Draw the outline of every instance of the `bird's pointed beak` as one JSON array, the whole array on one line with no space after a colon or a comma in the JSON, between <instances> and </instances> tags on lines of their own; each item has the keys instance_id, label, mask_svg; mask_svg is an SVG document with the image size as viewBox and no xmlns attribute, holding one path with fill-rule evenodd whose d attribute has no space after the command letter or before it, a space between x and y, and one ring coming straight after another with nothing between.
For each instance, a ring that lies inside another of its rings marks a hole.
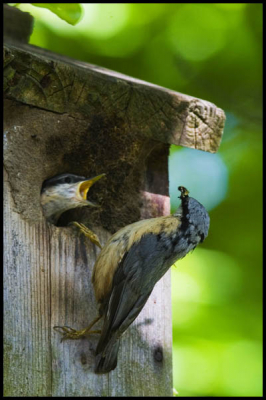
<instances>
[{"instance_id":1,"label":"bird's pointed beak","mask_svg":"<svg viewBox=\"0 0 266 400\"><path fill-rule=\"evenodd\" d=\"M86 202L86 204L91 206L94 207L98 207L98 205L87 200L87 194L91 186L97 181L106 175L105 173L104 173L97 176L81 182L79 182L78 187L78 193L82 200Z\"/></svg>"},{"instance_id":2,"label":"bird's pointed beak","mask_svg":"<svg viewBox=\"0 0 266 400\"><path fill-rule=\"evenodd\" d=\"M178 189L181 193L182 194L178 197L181 199L185 199L183 198L188 197L189 193L189 192L185 187L181 186L179 186Z\"/></svg>"}]
</instances>

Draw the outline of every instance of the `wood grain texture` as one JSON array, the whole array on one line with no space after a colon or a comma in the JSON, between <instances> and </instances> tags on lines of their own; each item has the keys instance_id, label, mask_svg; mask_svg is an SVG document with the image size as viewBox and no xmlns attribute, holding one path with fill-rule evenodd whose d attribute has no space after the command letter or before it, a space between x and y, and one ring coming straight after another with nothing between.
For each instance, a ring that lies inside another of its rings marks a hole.
<instances>
[{"instance_id":1,"label":"wood grain texture","mask_svg":"<svg viewBox=\"0 0 266 400\"><path fill-rule=\"evenodd\" d=\"M225 116L224 112L212 103L183 94L112 71L93 65L65 57L27 44L17 47L8 43L4 48L4 80L6 97L33 106L61 114L66 113L74 118L87 119L93 114L99 114L109 118L115 115L123 120L125 132L133 131L135 136L141 136L165 143L185 146L211 152L216 152L220 144L224 126Z\"/></svg>"},{"instance_id":2,"label":"wood grain texture","mask_svg":"<svg viewBox=\"0 0 266 400\"><path fill-rule=\"evenodd\" d=\"M108 375L94 375L94 354L97 343L97 335L77 341L66 341L60 344L60 335L51 328L56 325L67 325L79 329L88 325L90 321L96 317L97 312L91 280L92 269L99 249L69 228L60 228L47 224L44 220L39 223L31 224L14 211L14 205L7 176L5 172L5 185L4 218L5 222L4 237L5 254L4 259L4 324L5 350L4 381L5 396L172 396L172 364L171 299L170 276L169 272L158 282L147 303L138 317L122 338L120 348L117 368ZM99 227L96 231L103 244L111 235ZM102 326L100 320L96 326Z\"/></svg>"}]
</instances>

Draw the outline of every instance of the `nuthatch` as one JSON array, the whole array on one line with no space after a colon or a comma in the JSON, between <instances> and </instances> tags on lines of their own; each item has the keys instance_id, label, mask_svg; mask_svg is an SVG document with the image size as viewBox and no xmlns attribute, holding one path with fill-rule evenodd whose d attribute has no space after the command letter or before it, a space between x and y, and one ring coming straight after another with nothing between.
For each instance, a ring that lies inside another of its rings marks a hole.
<instances>
[{"instance_id":1,"label":"nuthatch","mask_svg":"<svg viewBox=\"0 0 266 400\"><path fill-rule=\"evenodd\" d=\"M44 181L41 190L41 204L43 208L43 212L48 221L54 224L57 223L62 213L70 209L86 206L99 207L87 199L87 194L91 186L106 174L102 174L92 178L86 179L85 177L67 173L55 176ZM97 235L96 235L82 224L78 224L77 222L73 222L85 235L89 237L92 242L96 244L101 248ZM85 227L86 232L83 231Z\"/></svg>"},{"instance_id":2,"label":"nuthatch","mask_svg":"<svg viewBox=\"0 0 266 400\"><path fill-rule=\"evenodd\" d=\"M195 199L189 196L189 191L180 185L181 199L181 205L173 215L165 216L139 221L122 228L109 239L98 256L94 267L92 279L96 298L99 306L99 315L86 329L79 331L66 327L58 327L64 335L63 339L77 339L100 331L91 331L91 328L102 316L104 320L100 338L96 350L96 373L107 373L116 367L120 339L122 335L135 319L143 308L157 282L177 260L181 259L205 239L208 234L210 219L206 209Z\"/></svg>"}]
</instances>

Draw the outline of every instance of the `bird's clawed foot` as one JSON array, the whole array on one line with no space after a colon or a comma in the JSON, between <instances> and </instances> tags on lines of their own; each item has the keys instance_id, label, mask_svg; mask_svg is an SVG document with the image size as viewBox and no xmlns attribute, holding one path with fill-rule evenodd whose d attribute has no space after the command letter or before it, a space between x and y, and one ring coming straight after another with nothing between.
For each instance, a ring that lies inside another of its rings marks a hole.
<instances>
[{"instance_id":1,"label":"bird's clawed foot","mask_svg":"<svg viewBox=\"0 0 266 400\"><path fill-rule=\"evenodd\" d=\"M99 240L98 236L92 231L87 227L84 224L76 222L70 222L69 225L73 225L77 227L85 236L89 238L91 242L95 244L101 249L102 249L102 247Z\"/></svg>"},{"instance_id":2,"label":"bird's clawed foot","mask_svg":"<svg viewBox=\"0 0 266 400\"><path fill-rule=\"evenodd\" d=\"M79 331L67 326L54 326L54 329L58 332L63 335L61 342L68 339L76 340L82 338L86 337L92 334L96 334L101 333L101 330L91 330L92 326L102 317L98 316L97 318L93 320L91 324L86 328Z\"/></svg>"},{"instance_id":3,"label":"bird's clawed foot","mask_svg":"<svg viewBox=\"0 0 266 400\"><path fill-rule=\"evenodd\" d=\"M88 329L89 327L79 331L67 326L54 326L54 329L59 333L63 335L62 339L61 337L61 342L68 339L75 340L81 339L82 338L87 337L92 334L97 334L101 333L101 330L92 330Z\"/></svg>"}]
</instances>

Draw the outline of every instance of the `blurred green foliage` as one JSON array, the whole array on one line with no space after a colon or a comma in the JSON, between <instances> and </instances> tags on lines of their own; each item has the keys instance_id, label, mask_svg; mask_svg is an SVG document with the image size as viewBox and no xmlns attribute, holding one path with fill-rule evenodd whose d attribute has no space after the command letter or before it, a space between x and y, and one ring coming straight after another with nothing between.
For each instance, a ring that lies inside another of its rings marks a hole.
<instances>
[{"instance_id":1,"label":"blurred green foliage","mask_svg":"<svg viewBox=\"0 0 266 400\"><path fill-rule=\"evenodd\" d=\"M227 117L223 139L218 153L213 155L199 151L172 146L169 167L170 174L171 204L176 208L177 186L181 184L188 187L192 196L202 200L210 212L211 224L209 236L202 246L177 264L177 268L172 268L174 385L180 396L262 396L262 4L242 3L195 4L83 4L84 17L74 28L57 18L47 10L37 9L28 5L20 5L21 10L29 11L36 17L34 30L30 42L53 51L95 64L184 93L210 101L225 110Z\"/></svg>"}]
</instances>

